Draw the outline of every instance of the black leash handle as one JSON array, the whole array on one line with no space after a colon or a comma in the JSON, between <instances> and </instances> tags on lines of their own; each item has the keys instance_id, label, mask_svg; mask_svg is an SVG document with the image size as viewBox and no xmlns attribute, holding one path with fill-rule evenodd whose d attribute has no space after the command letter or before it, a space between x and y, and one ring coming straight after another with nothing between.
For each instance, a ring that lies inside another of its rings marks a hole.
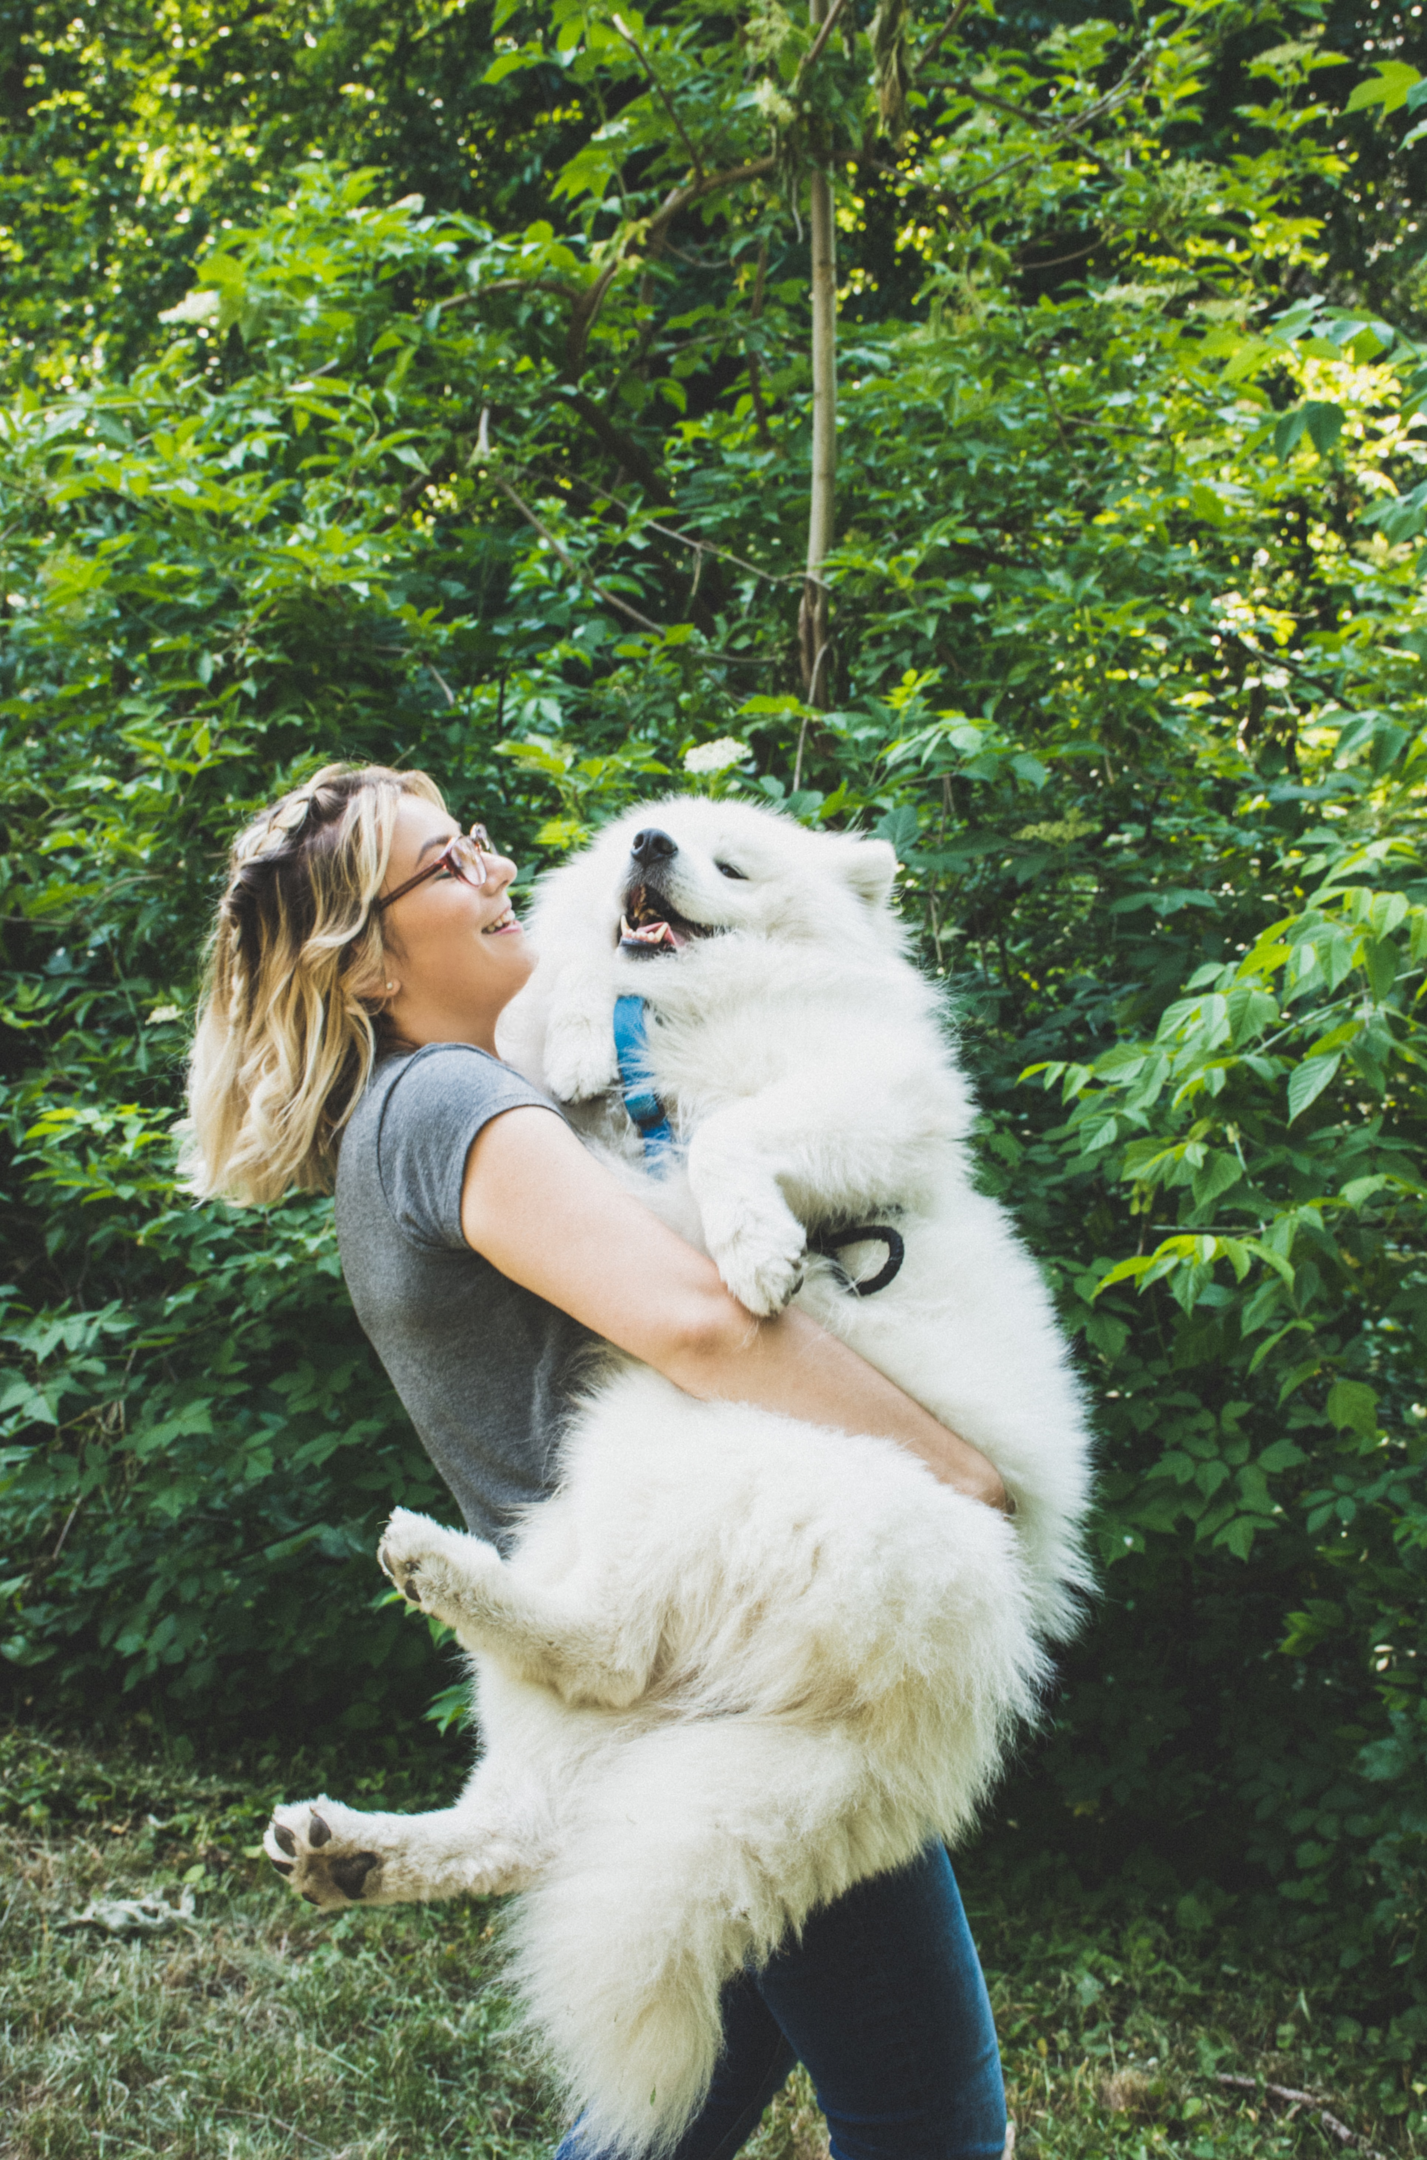
<instances>
[{"instance_id":1,"label":"black leash handle","mask_svg":"<svg viewBox=\"0 0 1427 2160\"><path fill-rule=\"evenodd\" d=\"M847 1288L859 1297L866 1297L886 1289L901 1270L905 1256L905 1244L900 1232L890 1225L872 1224L833 1230L822 1230L809 1240L809 1250L833 1260ZM888 1259L874 1276L862 1281L854 1280L841 1265L836 1256L843 1248L863 1242L881 1242L887 1246Z\"/></svg>"}]
</instances>

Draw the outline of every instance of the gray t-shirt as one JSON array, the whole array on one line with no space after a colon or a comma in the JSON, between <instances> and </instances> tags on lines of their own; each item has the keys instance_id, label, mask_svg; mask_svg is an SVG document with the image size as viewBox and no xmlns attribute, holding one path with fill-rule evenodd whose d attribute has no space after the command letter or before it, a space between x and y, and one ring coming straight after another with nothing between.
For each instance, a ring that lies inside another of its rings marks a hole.
<instances>
[{"instance_id":1,"label":"gray t-shirt","mask_svg":"<svg viewBox=\"0 0 1427 2160\"><path fill-rule=\"evenodd\" d=\"M515 1511L547 1497L557 1481L560 1433L581 1356L596 1340L572 1318L505 1276L464 1241L460 1221L461 1192L469 1147L490 1119L518 1105L556 1106L514 1071L472 1045L438 1044L380 1058L340 1142L335 1209L341 1263L357 1317L471 1530L505 1547L516 1529Z\"/></svg>"}]
</instances>

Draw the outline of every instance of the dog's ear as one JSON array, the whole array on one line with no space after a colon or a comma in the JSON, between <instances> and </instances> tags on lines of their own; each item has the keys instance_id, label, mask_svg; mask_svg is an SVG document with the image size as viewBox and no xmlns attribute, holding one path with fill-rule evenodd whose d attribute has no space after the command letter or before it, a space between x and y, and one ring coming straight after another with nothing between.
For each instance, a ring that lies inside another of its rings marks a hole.
<instances>
[{"instance_id":1,"label":"dog's ear","mask_svg":"<svg viewBox=\"0 0 1427 2160\"><path fill-rule=\"evenodd\" d=\"M886 841L870 837L837 836L840 866L844 876L855 893L872 907L880 908L890 900L897 871L897 857L894 848Z\"/></svg>"}]
</instances>

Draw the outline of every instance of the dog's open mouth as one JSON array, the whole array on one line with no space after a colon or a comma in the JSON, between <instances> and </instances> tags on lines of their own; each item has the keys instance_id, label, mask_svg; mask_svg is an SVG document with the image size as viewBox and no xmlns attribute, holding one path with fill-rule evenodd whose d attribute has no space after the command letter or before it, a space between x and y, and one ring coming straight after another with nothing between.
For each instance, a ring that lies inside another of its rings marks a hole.
<instances>
[{"instance_id":1,"label":"dog's open mouth","mask_svg":"<svg viewBox=\"0 0 1427 2160\"><path fill-rule=\"evenodd\" d=\"M708 935L711 926L694 923L683 917L649 887L640 883L632 887L626 897L625 910L621 919L619 944L622 951L643 954L676 952L692 939Z\"/></svg>"}]
</instances>

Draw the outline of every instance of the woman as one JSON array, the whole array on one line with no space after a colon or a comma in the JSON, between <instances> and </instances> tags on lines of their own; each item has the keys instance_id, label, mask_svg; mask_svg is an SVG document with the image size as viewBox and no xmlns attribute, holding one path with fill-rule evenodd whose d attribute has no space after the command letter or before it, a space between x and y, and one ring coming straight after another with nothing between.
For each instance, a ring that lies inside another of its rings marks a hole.
<instances>
[{"instance_id":1,"label":"woman","mask_svg":"<svg viewBox=\"0 0 1427 2160\"><path fill-rule=\"evenodd\" d=\"M988 1461L799 1311L757 1321L726 1292L712 1263L659 1222L586 1151L550 1101L497 1058L496 1022L534 966L508 898L515 871L477 828L465 839L424 774L331 766L257 818L237 840L212 948L190 1082L197 1189L247 1202L274 1202L291 1186L334 1190L341 1264L361 1322L472 1531L508 1545L517 1513L556 1485L560 1421L583 1349L602 1336L699 1399L745 1401L846 1431L883 1435L920 1457L938 1478L997 1508L1008 1502ZM865 1881L821 1912L759 1972L742 1975L725 1995L723 2058L705 2108L677 2146L677 2160L730 2160L797 2059L807 2064L830 2125L835 2160L998 2160L1005 2138L1004 2098L989 2004L948 1861L938 1846L903 1871ZM562 2160L595 2160L575 2130Z\"/></svg>"}]
</instances>

